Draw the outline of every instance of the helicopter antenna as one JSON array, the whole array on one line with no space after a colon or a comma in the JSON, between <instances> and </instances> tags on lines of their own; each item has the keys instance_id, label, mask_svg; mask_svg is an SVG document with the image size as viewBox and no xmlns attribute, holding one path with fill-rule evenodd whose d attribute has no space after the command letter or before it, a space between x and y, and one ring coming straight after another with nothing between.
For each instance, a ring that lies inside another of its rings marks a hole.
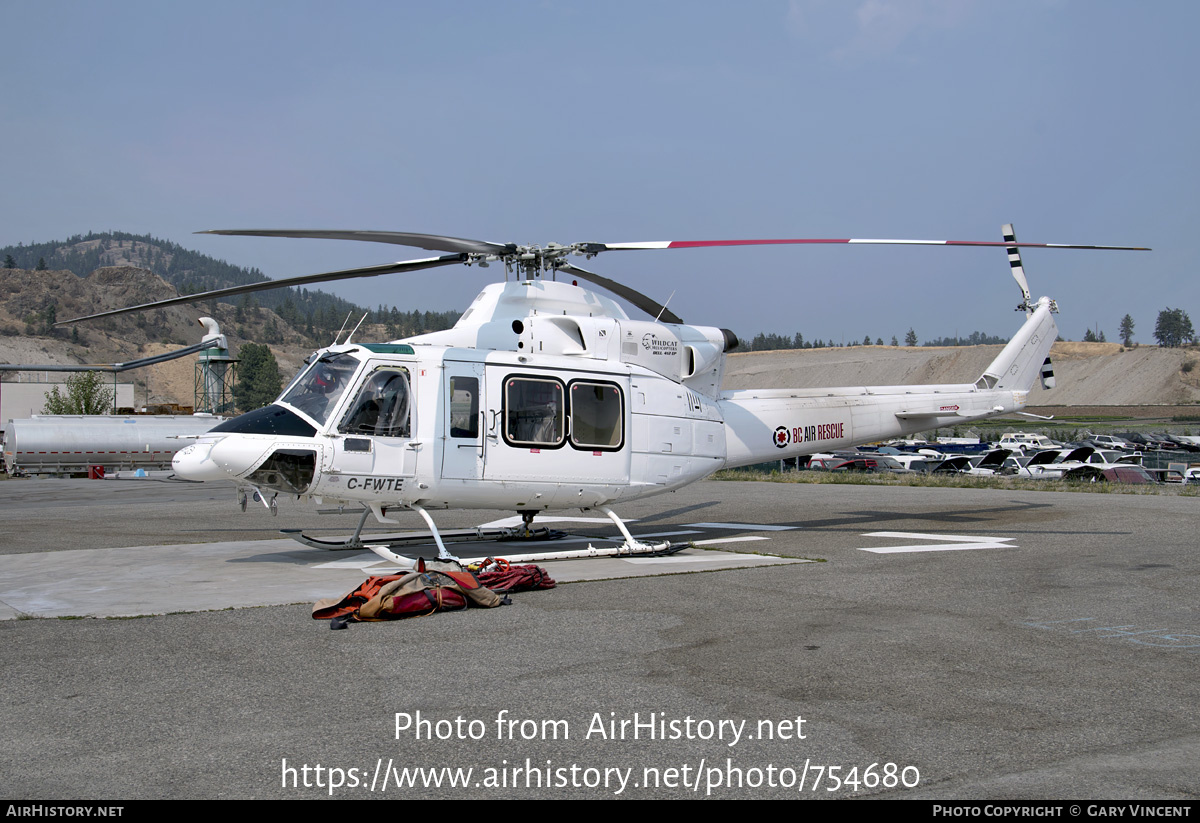
<instances>
[{"instance_id":1,"label":"helicopter antenna","mask_svg":"<svg viewBox=\"0 0 1200 823\"><path fill-rule=\"evenodd\" d=\"M365 320L370 311L366 312L347 337L345 343L349 344L354 333L356 333L358 329L362 324Z\"/></svg>"},{"instance_id":2,"label":"helicopter antenna","mask_svg":"<svg viewBox=\"0 0 1200 823\"><path fill-rule=\"evenodd\" d=\"M662 307L658 313L655 318L655 322L659 322L660 319L663 313L666 311L670 301L676 293L674 289L669 296L667 301L663 303Z\"/></svg>"},{"instance_id":3,"label":"helicopter antenna","mask_svg":"<svg viewBox=\"0 0 1200 823\"><path fill-rule=\"evenodd\" d=\"M345 329L347 323L352 315L352 311L347 313L348 314L341 327L335 336L333 343L330 345L337 345L339 339L342 333Z\"/></svg>"}]
</instances>

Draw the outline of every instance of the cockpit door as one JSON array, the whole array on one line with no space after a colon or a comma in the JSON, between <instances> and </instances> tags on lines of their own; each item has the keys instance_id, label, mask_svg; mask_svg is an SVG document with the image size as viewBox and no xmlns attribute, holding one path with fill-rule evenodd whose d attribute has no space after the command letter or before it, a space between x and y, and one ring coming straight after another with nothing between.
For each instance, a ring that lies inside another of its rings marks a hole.
<instances>
[{"instance_id":1,"label":"cockpit door","mask_svg":"<svg viewBox=\"0 0 1200 823\"><path fill-rule=\"evenodd\" d=\"M334 464L339 473L347 475L409 477L415 474L416 454L412 446L415 404L410 369L403 363L369 361L351 400L338 421L334 438Z\"/></svg>"}]
</instances>

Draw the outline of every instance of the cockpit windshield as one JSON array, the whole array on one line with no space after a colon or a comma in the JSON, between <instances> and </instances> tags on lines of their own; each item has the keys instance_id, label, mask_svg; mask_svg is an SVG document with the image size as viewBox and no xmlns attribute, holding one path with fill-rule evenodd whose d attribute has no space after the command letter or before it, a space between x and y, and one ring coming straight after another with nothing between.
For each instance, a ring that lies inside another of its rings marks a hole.
<instances>
[{"instance_id":1,"label":"cockpit windshield","mask_svg":"<svg viewBox=\"0 0 1200 823\"><path fill-rule=\"evenodd\" d=\"M347 353L328 355L317 360L294 382L280 399L323 425L349 384L361 362Z\"/></svg>"}]
</instances>

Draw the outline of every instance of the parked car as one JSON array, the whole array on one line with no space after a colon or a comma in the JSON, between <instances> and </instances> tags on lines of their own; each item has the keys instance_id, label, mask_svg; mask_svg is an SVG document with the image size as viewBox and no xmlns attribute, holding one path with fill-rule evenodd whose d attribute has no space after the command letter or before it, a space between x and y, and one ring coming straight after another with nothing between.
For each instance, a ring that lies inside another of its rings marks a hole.
<instances>
[{"instance_id":1,"label":"parked car","mask_svg":"<svg viewBox=\"0 0 1200 823\"><path fill-rule=\"evenodd\" d=\"M1002 435L1001 439L998 444L998 448L1005 448L1025 454L1034 452L1059 448L1057 444L1049 438L1043 435L1025 433L1021 432L1010 432Z\"/></svg>"},{"instance_id":2,"label":"parked car","mask_svg":"<svg viewBox=\"0 0 1200 823\"><path fill-rule=\"evenodd\" d=\"M1132 484L1153 484L1158 482L1147 470L1137 465L1127 464L1106 468L1090 465L1084 465L1068 471L1063 475L1063 479L1080 481L1101 482L1112 482Z\"/></svg>"},{"instance_id":3,"label":"parked car","mask_svg":"<svg viewBox=\"0 0 1200 823\"><path fill-rule=\"evenodd\" d=\"M1137 447L1132 443L1123 438L1112 435L1089 435L1088 439L1098 448L1102 449L1122 451L1135 451Z\"/></svg>"},{"instance_id":4,"label":"parked car","mask_svg":"<svg viewBox=\"0 0 1200 823\"><path fill-rule=\"evenodd\" d=\"M842 461L833 467L831 471L850 471L873 472L879 470L879 465L876 458L859 457Z\"/></svg>"}]
</instances>

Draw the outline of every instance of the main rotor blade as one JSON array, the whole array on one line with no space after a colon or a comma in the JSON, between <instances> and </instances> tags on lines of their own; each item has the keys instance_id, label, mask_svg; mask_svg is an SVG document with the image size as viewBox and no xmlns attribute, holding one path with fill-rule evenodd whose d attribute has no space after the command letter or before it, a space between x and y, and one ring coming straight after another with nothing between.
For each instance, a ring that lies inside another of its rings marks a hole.
<instances>
[{"instance_id":1,"label":"main rotor blade","mask_svg":"<svg viewBox=\"0 0 1200 823\"><path fill-rule=\"evenodd\" d=\"M496 255L516 251L516 244L504 244L429 234L362 230L282 230L260 229L237 229L233 230L212 230L195 232L201 234L349 240L387 243L438 251Z\"/></svg>"},{"instance_id":2,"label":"main rotor blade","mask_svg":"<svg viewBox=\"0 0 1200 823\"><path fill-rule=\"evenodd\" d=\"M809 244L922 245L996 247L1015 247L1109 250L1152 250L1145 247L1064 244L991 241L926 240L906 239L858 239L797 238L793 239L761 239L694 241L658 241L623 243L589 243L584 245L588 253L597 253L610 250L639 250L731 246Z\"/></svg>"},{"instance_id":3,"label":"main rotor blade","mask_svg":"<svg viewBox=\"0 0 1200 823\"><path fill-rule=\"evenodd\" d=\"M668 309L664 305L637 291L618 282L570 264L564 264L556 267L556 270L579 277L602 287L625 300L650 315L668 323L682 325L684 321Z\"/></svg>"},{"instance_id":4,"label":"main rotor blade","mask_svg":"<svg viewBox=\"0 0 1200 823\"><path fill-rule=\"evenodd\" d=\"M94 314L57 322L54 326L62 326L83 321L163 307L280 288L379 275L413 271L466 262L467 254L456 254L441 257L406 261L390 264L273 280L188 295Z\"/></svg>"}]
</instances>

